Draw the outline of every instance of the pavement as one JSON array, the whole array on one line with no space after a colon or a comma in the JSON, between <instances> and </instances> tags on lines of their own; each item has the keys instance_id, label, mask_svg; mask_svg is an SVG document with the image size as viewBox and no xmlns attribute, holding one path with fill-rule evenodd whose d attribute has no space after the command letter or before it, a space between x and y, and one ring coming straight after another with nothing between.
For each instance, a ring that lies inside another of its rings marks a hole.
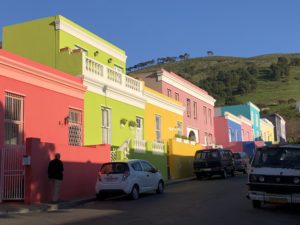
<instances>
[{"instance_id":1,"label":"pavement","mask_svg":"<svg viewBox=\"0 0 300 225\"><path fill-rule=\"evenodd\" d=\"M65 209L73 207L89 202L96 200L95 196L90 196L92 197L87 197L78 199L74 199L66 201L62 201L57 204L44 203L32 204L26 204L23 202L14 201L10 202L6 202L0 203L0 217L3 216L11 215L16 214L22 214L40 212L49 212L56 211L61 209ZM175 184L185 182L196 179L195 177L191 177L187 178L171 180L170 180L166 182L166 186Z\"/></svg>"}]
</instances>

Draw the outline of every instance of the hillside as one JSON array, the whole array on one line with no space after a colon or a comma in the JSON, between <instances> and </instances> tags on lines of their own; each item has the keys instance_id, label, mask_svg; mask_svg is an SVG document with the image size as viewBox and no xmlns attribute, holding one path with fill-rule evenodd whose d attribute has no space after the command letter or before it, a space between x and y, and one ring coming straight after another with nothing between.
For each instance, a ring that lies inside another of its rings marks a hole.
<instances>
[{"instance_id":1,"label":"hillside","mask_svg":"<svg viewBox=\"0 0 300 225\"><path fill-rule=\"evenodd\" d=\"M250 101L258 105L262 110L262 115L276 112L283 116L287 122L287 137L296 139L300 137L300 113L296 111L294 101L300 101L300 64L294 65L290 62L295 59L300 60L300 54L270 54L247 58L235 57L215 56L196 58L169 63L151 66L134 72L135 73L150 71L154 71L160 68L165 68L165 69L176 73L200 87L205 89L217 99L216 105L220 106L224 105L227 101L222 92L216 93L213 87L208 88L207 84L210 78L217 77L220 71L226 75L240 70L240 68L254 68L255 72L251 73L251 79L255 80L255 87L249 88L246 93L239 93L233 90L230 94L236 103ZM271 77L271 70L270 66L277 63L280 56L288 59L289 65L289 75L276 80ZM222 86L226 86L225 82ZM241 74L242 79L243 74Z\"/></svg>"}]
</instances>

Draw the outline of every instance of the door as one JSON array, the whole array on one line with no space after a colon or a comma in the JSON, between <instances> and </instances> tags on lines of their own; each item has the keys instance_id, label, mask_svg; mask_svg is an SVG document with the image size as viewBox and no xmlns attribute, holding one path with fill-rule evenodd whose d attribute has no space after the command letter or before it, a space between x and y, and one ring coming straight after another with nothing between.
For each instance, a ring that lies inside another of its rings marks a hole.
<instances>
[{"instance_id":1,"label":"door","mask_svg":"<svg viewBox=\"0 0 300 225\"><path fill-rule=\"evenodd\" d=\"M136 124L137 122L136 131L136 139L141 140L142 140L144 139L143 134L143 118L139 117L136 117Z\"/></svg>"},{"instance_id":2,"label":"door","mask_svg":"<svg viewBox=\"0 0 300 225\"><path fill-rule=\"evenodd\" d=\"M145 161L141 161L142 166L145 173L146 179L146 189L147 191L151 190L155 190L158 184L157 174L158 173L153 171L157 170L149 163Z\"/></svg>"},{"instance_id":3,"label":"door","mask_svg":"<svg viewBox=\"0 0 300 225\"><path fill-rule=\"evenodd\" d=\"M111 110L105 107L102 107L101 112L102 110L102 144L111 144Z\"/></svg>"}]
</instances>

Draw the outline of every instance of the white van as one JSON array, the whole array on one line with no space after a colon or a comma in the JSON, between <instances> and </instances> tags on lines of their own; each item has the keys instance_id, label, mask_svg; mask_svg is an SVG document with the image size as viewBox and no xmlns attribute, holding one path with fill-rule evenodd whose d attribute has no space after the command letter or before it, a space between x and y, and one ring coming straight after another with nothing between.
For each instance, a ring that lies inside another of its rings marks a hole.
<instances>
[{"instance_id":1,"label":"white van","mask_svg":"<svg viewBox=\"0 0 300 225\"><path fill-rule=\"evenodd\" d=\"M300 203L300 145L284 145L282 146L277 146L265 147L257 149L251 164L251 168L248 179L248 186L249 188L247 197L251 200L254 208L260 208L263 203L275 203L279 204L290 203Z\"/></svg>"}]
</instances>

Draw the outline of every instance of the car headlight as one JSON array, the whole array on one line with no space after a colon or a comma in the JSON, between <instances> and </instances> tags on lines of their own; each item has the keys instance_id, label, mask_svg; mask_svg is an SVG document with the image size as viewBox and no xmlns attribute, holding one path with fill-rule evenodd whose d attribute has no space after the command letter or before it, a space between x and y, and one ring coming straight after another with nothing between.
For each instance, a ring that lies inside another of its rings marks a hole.
<instances>
[{"instance_id":1,"label":"car headlight","mask_svg":"<svg viewBox=\"0 0 300 225\"><path fill-rule=\"evenodd\" d=\"M261 182L264 182L265 180L264 176L259 176L258 180Z\"/></svg>"},{"instance_id":2,"label":"car headlight","mask_svg":"<svg viewBox=\"0 0 300 225\"><path fill-rule=\"evenodd\" d=\"M300 183L300 179L297 177L296 176L293 180L294 184L299 184Z\"/></svg>"},{"instance_id":3,"label":"car headlight","mask_svg":"<svg viewBox=\"0 0 300 225\"><path fill-rule=\"evenodd\" d=\"M254 175L250 175L250 181L255 182L257 181L257 177Z\"/></svg>"}]
</instances>

